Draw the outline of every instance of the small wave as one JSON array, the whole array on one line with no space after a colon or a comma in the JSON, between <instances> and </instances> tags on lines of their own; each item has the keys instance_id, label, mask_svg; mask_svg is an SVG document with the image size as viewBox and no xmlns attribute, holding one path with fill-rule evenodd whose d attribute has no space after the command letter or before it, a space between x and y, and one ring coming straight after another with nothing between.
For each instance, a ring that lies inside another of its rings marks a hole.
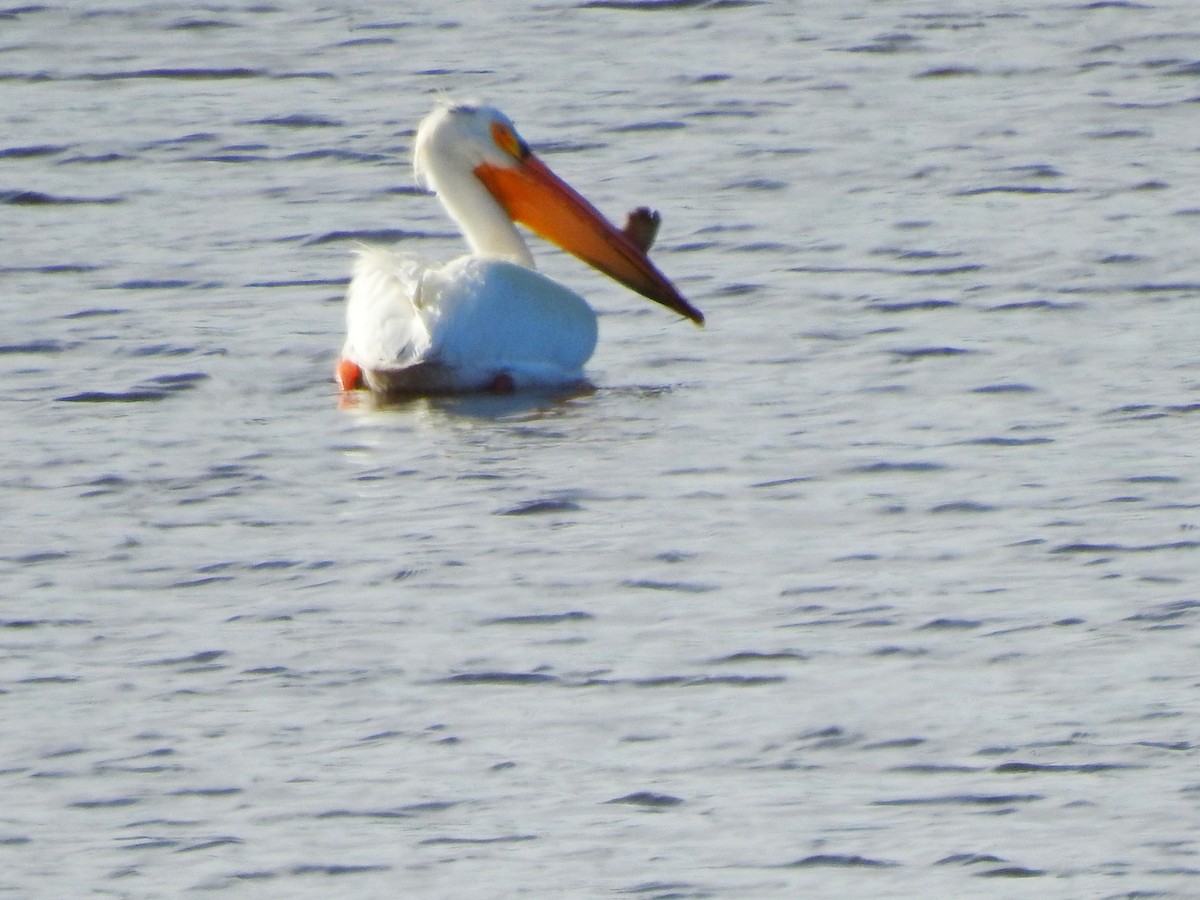
<instances>
[{"instance_id":1,"label":"small wave","mask_svg":"<svg viewBox=\"0 0 1200 900\"><path fill-rule=\"evenodd\" d=\"M56 398L59 402L84 403L127 403L152 402L166 399L169 395L167 391L144 390L133 390L121 392L95 391L87 391Z\"/></svg>"},{"instance_id":2,"label":"small wave","mask_svg":"<svg viewBox=\"0 0 1200 900\"><path fill-rule=\"evenodd\" d=\"M612 685L617 684L626 684L641 688L729 686L734 687L751 687L780 684L788 680L782 675L732 675L724 676L670 675L664 676L625 680L596 679L585 683L589 685L596 684Z\"/></svg>"},{"instance_id":3,"label":"small wave","mask_svg":"<svg viewBox=\"0 0 1200 900\"><path fill-rule=\"evenodd\" d=\"M971 630L980 627L983 623L977 620L943 618L939 618L928 622L920 626L917 630Z\"/></svg>"},{"instance_id":4,"label":"small wave","mask_svg":"<svg viewBox=\"0 0 1200 900\"><path fill-rule=\"evenodd\" d=\"M0 149L0 159L19 159L38 158L58 155L70 149L69 145L33 145L31 146L19 146Z\"/></svg>"},{"instance_id":5,"label":"small wave","mask_svg":"<svg viewBox=\"0 0 1200 900\"><path fill-rule=\"evenodd\" d=\"M1195 293L1200 292L1200 282L1169 282L1165 283L1146 283L1133 285L1128 289L1135 293L1167 293L1178 292Z\"/></svg>"},{"instance_id":6,"label":"small wave","mask_svg":"<svg viewBox=\"0 0 1200 900\"><path fill-rule=\"evenodd\" d=\"M221 846L234 845L244 843L241 838L230 836L222 836L179 847L177 852L182 853L211 850Z\"/></svg>"},{"instance_id":7,"label":"small wave","mask_svg":"<svg viewBox=\"0 0 1200 900\"><path fill-rule=\"evenodd\" d=\"M648 579L639 579L623 581L623 586L633 588L649 590L695 594L700 593L707 593L718 589L717 585L712 584L676 581L660 581Z\"/></svg>"},{"instance_id":8,"label":"small wave","mask_svg":"<svg viewBox=\"0 0 1200 900\"><path fill-rule=\"evenodd\" d=\"M865 464L853 467L846 471L852 474L920 473L943 471L947 467L940 463L924 461L898 462L880 461L880 462Z\"/></svg>"},{"instance_id":9,"label":"small wave","mask_svg":"<svg viewBox=\"0 0 1200 900\"><path fill-rule=\"evenodd\" d=\"M141 145L141 149L144 150L203 142L213 142L219 140L219 135L209 132L195 132L172 138L167 138L151 141Z\"/></svg>"},{"instance_id":10,"label":"small wave","mask_svg":"<svg viewBox=\"0 0 1200 900\"><path fill-rule=\"evenodd\" d=\"M857 53L868 53L889 54L920 51L924 49L918 39L909 33L893 33L879 36L869 43L857 45L846 48L846 52Z\"/></svg>"},{"instance_id":11,"label":"small wave","mask_svg":"<svg viewBox=\"0 0 1200 900\"><path fill-rule=\"evenodd\" d=\"M223 80L268 77L268 70L240 67L218 68L181 68L163 67L132 70L120 70L109 72L90 72L75 76L75 80L94 81L100 82L118 80L151 79L184 80Z\"/></svg>"},{"instance_id":12,"label":"small wave","mask_svg":"<svg viewBox=\"0 0 1200 900\"><path fill-rule=\"evenodd\" d=\"M559 624L565 622L572 622L589 621L595 618L592 614L581 611L572 611L563 613L541 614L497 617L482 620L481 625L505 625L534 626Z\"/></svg>"},{"instance_id":13,"label":"small wave","mask_svg":"<svg viewBox=\"0 0 1200 900\"><path fill-rule=\"evenodd\" d=\"M1115 129L1087 133L1086 137L1096 140L1120 140L1144 138L1152 136L1152 132L1145 129Z\"/></svg>"},{"instance_id":14,"label":"small wave","mask_svg":"<svg viewBox=\"0 0 1200 900\"><path fill-rule=\"evenodd\" d=\"M43 192L31 190L0 191L0 204L18 206L88 205L110 205L124 202L123 198L117 197L68 197L51 195Z\"/></svg>"},{"instance_id":15,"label":"small wave","mask_svg":"<svg viewBox=\"0 0 1200 900\"><path fill-rule=\"evenodd\" d=\"M24 343L0 345L0 355L9 354L52 354L65 352L73 346L59 341L51 340L33 340Z\"/></svg>"},{"instance_id":16,"label":"small wave","mask_svg":"<svg viewBox=\"0 0 1200 900\"><path fill-rule=\"evenodd\" d=\"M75 312L63 315L61 318L68 320L82 319L100 317L104 317L123 314L130 310L118 308L89 308Z\"/></svg>"},{"instance_id":17,"label":"small wave","mask_svg":"<svg viewBox=\"0 0 1200 900\"><path fill-rule=\"evenodd\" d=\"M997 436L993 436L969 440L962 442L966 445L1001 447L1013 447L1034 446L1053 443L1054 439L1046 437L1016 438Z\"/></svg>"},{"instance_id":18,"label":"small wave","mask_svg":"<svg viewBox=\"0 0 1200 900\"><path fill-rule=\"evenodd\" d=\"M86 154L73 156L60 160L58 164L65 165L85 165L132 161L136 158L120 153L111 152L99 154Z\"/></svg>"},{"instance_id":19,"label":"small wave","mask_svg":"<svg viewBox=\"0 0 1200 900\"><path fill-rule=\"evenodd\" d=\"M549 141L539 141L536 149L540 155L558 154L584 152L607 148L607 144L591 141L547 140Z\"/></svg>"},{"instance_id":20,"label":"small wave","mask_svg":"<svg viewBox=\"0 0 1200 900\"><path fill-rule=\"evenodd\" d=\"M247 153L237 153L231 152L189 157L186 162L204 162L234 164L243 163L260 162L268 160L267 156L261 154Z\"/></svg>"},{"instance_id":21,"label":"small wave","mask_svg":"<svg viewBox=\"0 0 1200 900\"><path fill-rule=\"evenodd\" d=\"M763 289L764 285L752 283L732 283L723 286L712 293L717 296L734 297L745 296L759 291Z\"/></svg>"},{"instance_id":22,"label":"small wave","mask_svg":"<svg viewBox=\"0 0 1200 900\"><path fill-rule=\"evenodd\" d=\"M171 666L184 665L207 665L229 654L225 650L205 650L181 657L170 657L152 661L144 664L151 665Z\"/></svg>"},{"instance_id":23,"label":"small wave","mask_svg":"<svg viewBox=\"0 0 1200 900\"><path fill-rule=\"evenodd\" d=\"M518 516L539 515L551 513L574 512L582 510L582 506L574 501L558 499L541 499L524 503L501 511L496 514L506 516Z\"/></svg>"},{"instance_id":24,"label":"small wave","mask_svg":"<svg viewBox=\"0 0 1200 900\"><path fill-rule=\"evenodd\" d=\"M376 229L372 230L340 231L329 232L304 240L304 246L314 246L329 243L352 241L383 244L394 243L404 240L459 237L455 234L395 229Z\"/></svg>"},{"instance_id":25,"label":"small wave","mask_svg":"<svg viewBox=\"0 0 1200 900\"><path fill-rule=\"evenodd\" d=\"M681 798L672 795L656 793L645 791L638 791L624 796L605 801L606 804L625 804L650 808L667 808L682 805L685 801Z\"/></svg>"},{"instance_id":26,"label":"small wave","mask_svg":"<svg viewBox=\"0 0 1200 900\"><path fill-rule=\"evenodd\" d=\"M179 279L133 279L121 282L113 286L115 289L126 290L149 290L178 289L199 287L200 283L192 281Z\"/></svg>"},{"instance_id":27,"label":"small wave","mask_svg":"<svg viewBox=\"0 0 1200 900\"><path fill-rule=\"evenodd\" d=\"M77 264L51 264L42 266L26 266L0 267L0 274L15 273L61 274L80 274L102 270L104 267L99 265Z\"/></svg>"},{"instance_id":28,"label":"small wave","mask_svg":"<svg viewBox=\"0 0 1200 900\"><path fill-rule=\"evenodd\" d=\"M809 657L801 652L789 650L775 652L741 651L711 660L711 664L724 664L754 662L789 662L808 661Z\"/></svg>"},{"instance_id":29,"label":"small wave","mask_svg":"<svg viewBox=\"0 0 1200 900\"><path fill-rule=\"evenodd\" d=\"M996 384L985 385L971 389L971 393L988 394L1019 393L1026 393L1035 392L1037 389L1027 384L1021 383L998 383Z\"/></svg>"},{"instance_id":30,"label":"small wave","mask_svg":"<svg viewBox=\"0 0 1200 900\"><path fill-rule=\"evenodd\" d=\"M900 313L918 311L926 311L950 308L956 308L960 305L957 301L947 300L929 299L924 300L874 304L869 308L877 311L887 313Z\"/></svg>"},{"instance_id":31,"label":"small wave","mask_svg":"<svg viewBox=\"0 0 1200 900\"><path fill-rule=\"evenodd\" d=\"M1062 773L1089 774L1102 773L1117 770L1142 769L1148 767L1141 765L1114 763L1054 764L1043 764L1024 762L1009 762L995 766L992 771L998 774Z\"/></svg>"},{"instance_id":32,"label":"small wave","mask_svg":"<svg viewBox=\"0 0 1200 900\"><path fill-rule=\"evenodd\" d=\"M969 197L993 194L1017 194L1030 195L1053 194L1070 194L1077 193L1077 189L1065 187L1048 187L1036 185L993 185L956 191L953 196Z\"/></svg>"},{"instance_id":33,"label":"small wave","mask_svg":"<svg viewBox=\"0 0 1200 900\"><path fill-rule=\"evenodd\" d=\"M181 346L166 344L153 344L137 347L128 351L128 355L135 357L146 357L157 356L176 357L190 355L197 352L196 348L187 346Z\"/></svg>"},{"instance_id":34,"label":"small wave","mask_svg":"<svg viewBox=\"0 0 1200 900\"><path fill-rule=\"evenodd\" d=\"M481 684L498 685L524 685L554 683L560 680L555 676L543 673L528 672L479 672L477 673L461 673L440 679L438 683L449 684L466 684L477 685Z\"/></svg>"},{"instance_id":35,"label":"small wave","mask_svg":"<svg viewBox=\"0 0 1200 900\"><path fill-rule=\"evenodd\" d=\"M460 805L454 801L429 801L392 808L356 810L350 809L335 809L318 813L315 817L319 819L336 818L364 818L371 819L378 818L382 819L413 818L419 815L445 811Z\"/></svg>"},{"instance_id":36,"label":"small wave","mask_svg":"<svg viewBox=\"0 0 1200 900\"><path fill-rule=\"evenodd\" d=\"M415 74L420 76L433 77L452 75L470 75L474 76L489 75L495 74L494 70L486 69L428 68L430 69L418 70Z\"/></svg>"},{"instance_id":37,"label":"small wave","mask_svg":"<svg viewBox=\"0 0 1200 900\"><path fill-rule=\"evenodd\" d=\"M368 46L388 46L396 44L396 39L389 37L380 36L378 37L371 37L357 38L336 42L333 46L339 48L354 48Z\"/></svg>"},{"instance_id":38,"label":"small wave","mask_svg":"<svg viewBox=\"0 0 1200 900\"><path fill-rule=\"evenodd\" d=\"M140 802L139 798L131 797L114 797L116 798L93 799L76 801L67 805L71 808L78 809L103 809L116 808L134 805Z\"/></svg>"},{"instance_id":39,"label":"small wave","mask_svg":"<svg viewBox=\"0 0 1200 900\"><path fill-rule=\"evenodd\" d=\"M31 553L15 558L13 561L23 565L34 565L49 562L56 562L69 558L70 554L65 551L38 551L40 552Z\"/></svg>"},{"instance_id":40,"label":"small wave","mask_svg":"<svg viewBox=\"0 0 1200 900\"><path fill-rule=\"evenodd\" d=\"M833 854L816 854L783 864L782 868L809 868L824 867L847 868L891 868L901 865L893 861L870 858L859 855Z\"/></svg>"},{"instance_id":41,"label":"small wave","mask_svg":"<svg viewBox=\"0 0 1200 900\"><path fill-rule=\"evenodd\" d=\"M953 357L973 353L969 349L947 346L939 347L899 348L888 351L893 355L908 360L917 360L931 358Z\"/></svg>"},{"instance_id":42,"label":"small wave","mask_svg":"<svg viewBox=\"0 0 1200 900\"><path fill-rule=\"evenodd\" d=\"M92 624L91 620L83 619L12 619L10 620L0 620L0 627L12 629L29 629L47 627L64 627L88 625ZM65 554L54 554L58 558L63 558L69 555Z\"/></svg>"},{"instance_id":43,"label":"small wave","mask_svg":"<svg viewBox=\"0 0 1200 900\"><path fill-rule=\"evenodd\" d=\"M1200 541L1188 540L1177 541L1152 544L1134 545L1115 543L1099 543L1081 542L1061 545L1048 551L1057 554L1131 553L1146 553L1162 551L1191 550L1200 549Z\"/></svg>"},{"instance_id":44,"label":"small wave","mask_svg":"<svg viewBox=\"0 0 1200 900\"><path fill-rule=\"evenodd\" d=\"M987 311L992 312L1003 312L1029 310L1063 311L1081 308L1081 303L1073 302L1060 302L1044 300L1032 300L1007 303L989 307Z\"/></svg>"},{"instance_id":45,"label":"small wave","mask_svg":"<svg viewBox=\"0 0 1200 900\"><path fill-rule=\"evenodd\" d=\"M939 504L931 507L929 511L934 514L955 513L984 513L997 511L997 507L976 501L965 500L963 501L955 501Z\"/></svg>"},{"instance_id":46,"label":"small wave","mask_svg":"<svg viewBox=\"0 0 1200 900\"><path fill-rule=\"evenodd\" d=\"M684 10L699 8L707 10L736 9L760 5L763 0L588 0L576 7L582 9L605 9L635 11L661 11Z\"/></svg>"},{"instance_id":47,"label":"small wave","mask_svg":"<svg viewBox=\"0 0 1200 900\"><path fill-rule=\"evenodd\" d=\"M983 264L968 263L963 265L947 266L901 268L878 266L818 266L814 265L789 267L785 271L805 274L874 274L924 277L934 275L953 275L968 274L980 271L985 268Z\"/></svg>"},{"instance_id":48,"label":"small wave","mask_svg":"<svg viewBox=\"0 0 1200 900\"><path fill-rule=\"evenodd\" d=\"M1037 794L954 794L948 795L880 800L871 801L874 806L919 806L942 805L988 806L1010 806L1015 804L1036 802L1045 799L1043 795Z\"/></svg>"},{"instance_id":49,"label":"small wave","mask_svg":"<svg viewBox=\"0 0 1200 900\"><path fill-rule=\"evenodd\" d=\"M356 152L334 148L314 150L299 152L285 156L285 161L307 161L328 159L339 161L364 162L376 162L390 159L386 154Z\"/></svg>"},{"instance_id":50,"label":"small wave","mask_svg":"<svg viewBox=\"0 0 1200 900\"><path fill-rule=\"evenodd\" d=\"M13 20L27 14L45 12L51 10L53 7L41 4L28 4L28 5L9 8L10 9L0 10L0 19Z\"/></svg>"},{"instance_id":51,"label":"small wave","mask_svg":"<svg viewBox=\"0 0 1200 900\"><path fill-rule=\"evenodd\" d=\"M307 287L344 287L349 282L347 277L331 279L314 279L278 280L250 282L242 286L249 288L284 288ZM288 243L295 239L288 239Z\"/></svg>"},{"instance_id":52,"label":"small wave","mask_svg":"<svg viewBox=\"0 0 1200 900\"><path fill-rule=\"evenodd\" d=\"M614 133L633 133L675 130L686 128L688 124L678 121L666 121L652 120L611 127L608 131Z\"/></svg>"},{"instance_id":53,"label":"small wave","mask_svg":"<svg viewBox=\"0 0 1200 900\"><path fill-rule=\"evenodd\" d=\"M457 837L437 837L425 839L418 843L427 846L442 845L478 845L532 841L538 839L537 835L527 834L513 834L493 837L479 838Z\"/></svg>"},{"instance_id":54,"label":"small wave","mask_svg":"<svg viewBox=\"0 0 1200 900\"><path fill-rule=\"evenodd\" d=\"M774 192L787 189L790 185L784 181L759 177L732 182L724 186L723 190L742 190L762 192Z\"/></svg>"},{"instance_id":55,"label":"small wave","mask_svg":"<svg viewBox=\"0 0 1200 900\"><path fill-rule=\"evenodd\" d=\"M221 787L181 788L169 792L169 796L192 797L208 798L234 796L243 793L245 789L238 787Z\"/></svg>"},{"instance_id":56,"label":"small wave","mask_svg":"<svg viewBox=\"0 0 1200 900\"><path fill-rule=\"evenodd\" d=\"M936 861L935 865L972 865L984 863L1001 863L1005 861L1001 858L990 854L962 853L958 853L943 858Z\"/></svg>"},{"instance_id":57,"label":"small wave","mask_svg":"<svg viewBox=\"0 0 1200 900\"><path fill-rule=\"evenodd\" d=\"M236 23L228 21L215 19L198 19L191 18L177 20L166 25L164 30L173 31L196 31L216 29L235 28L239 27Z\"/></svg>"},{"instance_id":58,"label":"small wave","mask_svg":"<svg viewBox=\"0 0 1200 900\"><path fill-rule=\"evenodd\" d=\"M1021 866L1006 866L978 873L977 877L993 877L1012 878L1039 877L1047 874L1045 870L1033 869Z\"/></svg>"},{"instance_id":59,"label":"small wave","mask_svg":"<svg viewBox=\"0 0 1200 900\"><path fill-rule=\"evenodd\" d=\"M291 115L266 117L249 121L245 124L273 126L291 128L318 128L341 127L345 124L338 120L318 115L296 114Z\"/></svg>"},{"instance_id":60,"label":"small wave","mask_svg":"<svg viewBox=\"0 0 1200 900\"><path fill-rule=\"evenodd\" d=\"M337 876L390 871L392 866L385 864L359 864L355 865L343 864L305 864L296 866L289 870L290 874L299 876L316 874L330 876Z\"/></svg>"},{"instance_id":61,"label":"small wave","mask_svg":"<svg viewBox=\"0 0 1200 900\"><path fill-rule=\"evenodd\" d=\"M798 484L809 483L817 479L813 476L794 476L753 483L750 487L757 489L784 487Z\"/></svg>"},{"instance_id":62,"label":"small wave","mask_svg":"<svg viewBox=\"0 0 1200 900\"><path fill-rule=\"evenodd\" d=\"M173 391L181 391L193 389L201 382L210 378L207 374L200 372L184 372L186 373L167 374L153 377L148 379L149 383L160 386L166 390Z\"/></svg>"},{"instance_id":63,"label":"small wave","mask_svg":"<svg viewBox=\"0 0 1200 900\"><path fill-rule=\"evenodd\" d=\"M949 78L954 77L977 76L981 74L981 70L977 68L969 66L960 66L952 65L932 68L922 71L913 77L921 79L930 78Z\"/></svg>"},{"instance_id":64,"label":"small wave","mask_svg":"<svg viewBox=\"0 0 1200 900\"><path fill-rule=\"evenodd\" d=\"M53 76L47 72L42 71L38 72L27 73L17 72L6 72L0 73L0 82L9 81L29 83L36 83L56 80Z\"/></svg>"}]
</instances>

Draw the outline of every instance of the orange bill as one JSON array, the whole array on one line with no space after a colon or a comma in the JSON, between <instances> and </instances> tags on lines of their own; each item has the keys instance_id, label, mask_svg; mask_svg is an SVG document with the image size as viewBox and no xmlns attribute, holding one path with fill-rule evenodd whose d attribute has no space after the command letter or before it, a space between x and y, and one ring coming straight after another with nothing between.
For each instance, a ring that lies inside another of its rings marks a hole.
<instances>
[{"instance_id":1,"label":"orange bill","mask_svg":"<svg viewBox=\"0 0 1200 900\"><path fill-rule=\"evenodd\" d=\"M634 240L610 223L601 213L532 154L527 153L511 167L480 164L474 172L512 219L638 293L673 310L701 326L705 317L683 297L675 287L654 265Z\"/></svg>"}]
</instances>

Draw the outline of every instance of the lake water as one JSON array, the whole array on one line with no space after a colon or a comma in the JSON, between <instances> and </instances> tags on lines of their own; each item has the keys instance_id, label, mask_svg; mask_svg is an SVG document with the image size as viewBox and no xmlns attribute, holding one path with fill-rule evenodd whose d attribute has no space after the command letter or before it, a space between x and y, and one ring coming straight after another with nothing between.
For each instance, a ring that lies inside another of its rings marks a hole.
<instances>
[{"instance_id":1,"label":"lake water","mask_svg":"<svg viewBox=\"0 0 1200 900\"><path fill-rule=\"evenodd\" d=\"M1200 897L1200 423L1200 28L1191 2L701 2L119 3L0 8L0 410L5 438L0 448L0 896L493 897ZM408 154L415 125L440 96L486 99L505 110L554 169L615 219L642 203L664 213L655 259L710 322L700 331L542 244L533 248L544 271L588 296L602 316L590 394L422 401L386 408L339 400L330 376L342 334L342 293L356 239L448 260L463 246L435 200L413 188Z\"/></svg>"}]
</instances>

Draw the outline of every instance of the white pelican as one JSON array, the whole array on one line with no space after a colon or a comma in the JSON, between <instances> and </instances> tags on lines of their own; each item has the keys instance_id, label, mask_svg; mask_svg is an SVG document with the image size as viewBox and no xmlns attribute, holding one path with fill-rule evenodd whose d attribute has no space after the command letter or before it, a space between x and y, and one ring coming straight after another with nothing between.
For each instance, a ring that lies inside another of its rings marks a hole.
<instances>
[{"instance_id":1,"label":"white pelican","mask_svg":"<svg viewBox=\"0 0 1200 900\"><path fill-rule=\"evenodd\" d=\"M362 387L392 396L479 391L582 383L582 368L594 351L597 332L596 315L581 296L535 271L532 257L514 222L520 223L628 287L702 325L703 317L645 255L657 226L657 215L637 209L623 233L534 156L507 116L488 106L439 106L420 123L414 146L414 168L418 181L433 190L466 239L472 253L437 268L377 247L359 251L347 293L347 335L335 373L343 391Z\"/></svg>"}]
</instances>

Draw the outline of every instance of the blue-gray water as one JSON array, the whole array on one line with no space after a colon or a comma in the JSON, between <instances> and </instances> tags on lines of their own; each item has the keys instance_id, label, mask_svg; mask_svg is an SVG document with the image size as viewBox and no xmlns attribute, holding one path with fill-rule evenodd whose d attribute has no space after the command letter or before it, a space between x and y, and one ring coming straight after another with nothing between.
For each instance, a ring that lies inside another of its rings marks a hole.
<instances>
[{"instance_id":1,"label":"blue-gray water","mask_svg":"<svg viewBox=\"0 0 1200 900\"><path fill-rule=\"evenodd\" d=\"M0 8L0 417L0 896L166 897L209 892L251 897L1200 897L1200 264L1200 33L1192 3L733 2L117 3ZM643 203L664 213L656 260L710 320L701 332L542 245L534 250L546 272L586 294L602 313L591 395L340 406L330 376L342 329L341 295L355 239L393 242L436 260L462 251L436 200L412 189L408 155L413 126L441 95L490 100L510 114L550 165L615 218Z\"/></svg>"}]
</instances>

